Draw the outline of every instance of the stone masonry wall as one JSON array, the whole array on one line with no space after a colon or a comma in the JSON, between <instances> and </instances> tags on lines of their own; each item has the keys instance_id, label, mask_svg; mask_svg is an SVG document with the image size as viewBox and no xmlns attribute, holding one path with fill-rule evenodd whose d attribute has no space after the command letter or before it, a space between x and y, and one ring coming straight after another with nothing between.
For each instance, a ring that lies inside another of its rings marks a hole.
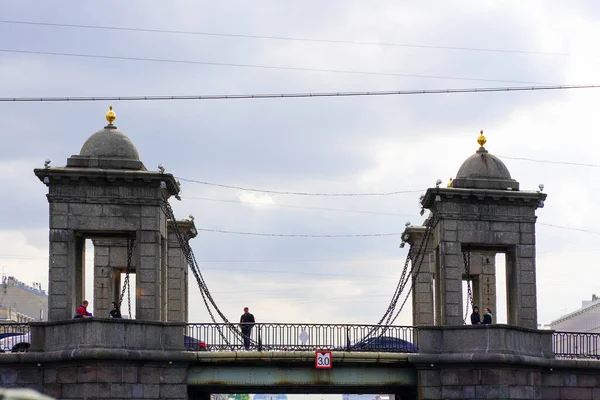
<instances>
[{"instance_id":1,"label":"stone masonry wall","mask_svg":"<svg viewBox=\"0 0 600 400\"><path fill-rule=\"evenodd\" d=\"M78 361L80 362L23 364L19 363L0 365L0 386L4 388L16 388L27 387L58 399L187 399L187 365L143 362Z\"/></svg>"},{"instance_id":2,"label":"stone masonry wall","mask_svg":"<svg viewBox=\"0 0 600 400\"><path fill-rule=\"evenodd\" d=\"M442 369L420 370L418 374L419 383L418 400L464 399L536 399L551 400L555 399L566 400L600 400L600 365L594 370L563 370L557 371L550 368L538 367L531 368L514 366L510 367L489 366L485 367L466 367L446 366Z\"/></svg>"},{"instance_id":3,"label":"stone masonry wall","mask_svg":"<svg viewBox=\"0 0 600 400\"><path fill-rule=\"evenodd\" d=\"M420 385L418 399L423 400L458 399L541 399L541 371L515 368L482 367L478 368L459 368L453 367L434 370L422 370L418 373Z\"/></svg>"},{"instance_id":4,"label":"stone masonry wall","mask_svg":"<svg viewBox=\"0 0 600 400\"><path fill-rule=\"evenodd\" d=\"M44 393L55 398L66 399L103 398L114 399L187 399L187 366L182 366L153 363L142 364L132 363L87 362L89 363L51 366L44 369Z\"/></svg>"}]
</instances>

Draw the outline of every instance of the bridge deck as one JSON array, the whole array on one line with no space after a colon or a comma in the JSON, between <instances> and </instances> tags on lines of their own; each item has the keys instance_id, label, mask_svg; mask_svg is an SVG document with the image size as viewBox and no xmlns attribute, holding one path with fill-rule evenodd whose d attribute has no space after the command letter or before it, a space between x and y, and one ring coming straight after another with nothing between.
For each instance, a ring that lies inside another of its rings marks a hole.
<instances>
[{"instance_id":1,"label":"bridge deck","mask_svg":"<svg viewBox=\"0 0 600 400\"><path fill-rule=\"evenodd\" d=\"M188 386L201 386L205 391L209 388L215 391L234 388L248 392L258 391L262 392L269 391L279 392L292 390L294 393L337 392L352 390L352 392L390 390L395 392L400 388L417 386L417 375L413 365L408 362L409 354L366 352L362 353L332 352L332 369L315 369L315 351L285 352L249 352L197 352L197 362L188 369Z\"/></svg>"}]
</instances>

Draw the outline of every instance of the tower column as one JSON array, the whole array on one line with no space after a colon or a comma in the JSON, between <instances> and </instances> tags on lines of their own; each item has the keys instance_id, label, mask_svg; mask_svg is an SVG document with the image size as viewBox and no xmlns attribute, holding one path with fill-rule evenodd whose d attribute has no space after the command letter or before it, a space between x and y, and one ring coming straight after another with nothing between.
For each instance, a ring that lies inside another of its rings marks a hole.
<instances>
[{"instance_id":1,"label":"tower column","mask_svg":"<svg viewBox=\"0 0 600 400\"><path fill-rule=\"evenodd\" d=\"M425 226L407 226L402 236L404 241L410 245L410 253L411 262L413 266L411 279L413 287L412 297L413 319L413 325L434 325L434 295L433 290L435 259L435 254L433 248L433 232L430 233L430 237L428 243L424 243L426 230Z\"/></svg>"},{"instance_id":2,"label":"tower column","mask_svg":"<svg viewBox=\"0 0 600 400\"><path fill-rule=\"evenodd\" d=\"M168 246L169 250L168 257L167 289L168 293L167 314L167 321L184 322L188 322L188 263L180 243L170 223L168 225ZM188 220L178 220L177 224L185 244L189 246L189 240L196 237L197 233L193 219Z\"/></svg>"},{"instance_id":3,"label":"tower column","mask_svg":"<svg viewBox=\"0 0 600 400\"><path fill-rule=\"evenodd\" d=\"M51 228L49 234L50 247L49 254L49 291L48 320L52 321L69 319L73 318L77 307L84 299L84 271L85 243L83 239L77 236L74 230L66 228ZM52 208L68 209L68 204L56 205ZM55 218L54 226L58 225Z\"/></svg>"}]
</instances>

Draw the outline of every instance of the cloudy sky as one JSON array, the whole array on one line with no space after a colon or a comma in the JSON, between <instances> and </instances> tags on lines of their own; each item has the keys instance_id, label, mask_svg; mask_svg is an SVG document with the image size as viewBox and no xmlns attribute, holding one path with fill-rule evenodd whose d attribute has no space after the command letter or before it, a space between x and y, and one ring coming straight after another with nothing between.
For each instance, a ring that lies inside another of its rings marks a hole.
<instances>
[{"instance_id":1,"label":"cloudy sky","mask_svg":"<svg viewBox=\"0 0 600 400\"><path fill-rule=\"evenodd\" d=\"M479 129L486 131L488 151L500 155L523 190L534 190L542 182L548 195L545 208L538 211L538 322L548 323L600 292L596 259L599 254L598 168L524 161L512 158L589 163L597 163L599 89L562 91L297 99L136 102L0 103L0 159L2 195L0 217L0 263L5 273L47 287L48 222L47 189L31 172L49 157L54 165L64 165L92 133L105 126L104 114L112 103L118 116L115 124L133 140L149 170L161 164L177 177L266 190L324 193L355 193L421 190L454 176L462 162L476 150ZM594 1L484 1L420 2L331 0L228 2L203 1L49 2L0 0L0 97L182 95L362 91L600 83L600 50L600 6ZM246 304L260 321L376 323L386 310L401 272L408 248L399 249L400 236L341 238L264 237L203 232L193 242L193 248L214 298L228 318L237 319ZM172 204L181 219L193 213L198 228L276 234L343 235L402 232L406 220L419 224L418 192L391 196L326 197L263 194L183 182L183 201ZM11 23L7 21L82 25L223 34L231 36L62 27ZM190 295L191 321L208 321L197 288ZM19 53L13 51L57 53L147 59L134 60ZM410 304L396 322L411 324ZM498 321L506 321L505 307L498 305ZM504 303L505 290L499 286L498 303ZM281 39L251 38L231 35L276 37Z\"/></svg>"}]
</instances>

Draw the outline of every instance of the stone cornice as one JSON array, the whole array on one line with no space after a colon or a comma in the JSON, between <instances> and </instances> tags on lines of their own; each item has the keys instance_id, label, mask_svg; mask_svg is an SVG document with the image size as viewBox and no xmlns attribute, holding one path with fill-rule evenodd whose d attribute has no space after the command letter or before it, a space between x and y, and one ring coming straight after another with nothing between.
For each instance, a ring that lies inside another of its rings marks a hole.
<instances>
[{"instance_id":1,"label":"stone cornice","mask_svg":"<svg viewBox=\"0 0 600 400\"><path fill-rule=\"evenodd\" d=\"M185 240L188 241L196 237L198 233L194 222L191 220L185 219L187 220L177 220L177 225ZM172 233L173 229L172 224L169 222L167 226L168 233Z\"/></svg>"},{"instance_id":2,"label":"stone cornice","mask_svg":"<svg viewBox=\"0 0 600 400\"><path fill-rule=\"evenodd\" d=\"M534 223L538 220L536 216L531 217L521 216L504 215L480 213L468 214L457 212L437 212L439 220L434 227L442 220L453 220L472 221L495 222L515 222Z\"/></svg>"},{"instance_id":3,"label":"stone cornice","mask_svg":"<svg viewBox=\"0 0 600 400\"><path fill-rule=\"evenodd\" d=\"M446 188L428 188L422 201L422 205L428 209L435 208L434 202L445 202L468 203L474 198L480 203L484 202L488 204L509 205L522 205L534 208L540 207L540 201L544 201L548 197L546 193L539 192L521 191L502 190L480 189Z\"/></svg>"},{"instance_id":4,"label":"stone cornice","mask_svg":"<svg viewBox=\"0 0 600 400\"><path fill-rule=\"evenodd\" d=\"M160 188L161 182L165 182L168 195L178 195L180 190L179 186L173 175L169 173L163 173L151 171L116 170L102 169L80 168L58 167L54 168L38 168L33 170L35 174L45 185L80 185L83 183L87 183L92 186L111 186L120 185L150 187Z\"/></svg>"},{"instance_id":5,"label":"stone cornice","mask_svg":"<svg viewBox=\"0 0 600 400\"><path fill-rule=\"evenodd\" d=\"M432 354L422 353L409 355L408 359L410 363L419 369L430 369L439 368L439 364L462 365L470 365L474 364L485 365L504 365L509 366L542 367L556 369L573 369L600 370L600 361L594 360L571 360L528 356L497 353L474 353L456 354Z\"/></svg>"},{"instance_id":6,"label":"stone cornice","mask_svg":"<svg viewBox=\"0 0 600 400\"><path fill-rule=\"evenodd\" d=\"M407 243L412 247L415 246L419 247L421 242L424 238L425 233L427 228L424 226L409 226L405 228L402 234L402 240ZM433 240L430 240L427 246L426 251L431 251L433 248Z\"/></svg>"}]
</instances>

